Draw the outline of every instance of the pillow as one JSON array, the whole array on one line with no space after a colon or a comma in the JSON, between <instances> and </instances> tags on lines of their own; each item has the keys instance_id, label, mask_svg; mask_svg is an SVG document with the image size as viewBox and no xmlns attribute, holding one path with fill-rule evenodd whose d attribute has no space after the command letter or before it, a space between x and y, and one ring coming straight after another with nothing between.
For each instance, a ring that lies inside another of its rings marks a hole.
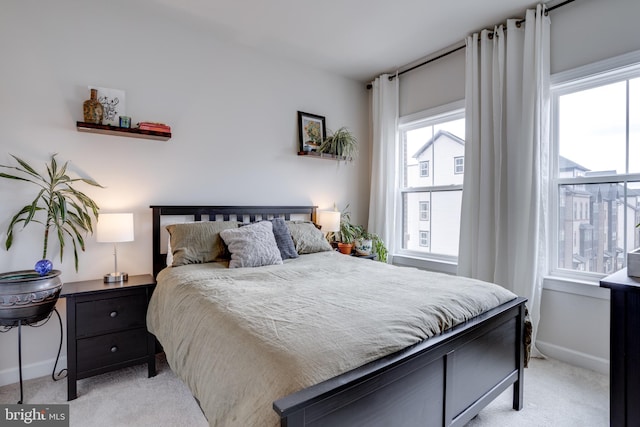
<instances>
[{"instance_id":1,"label":"pillow","mask_svg":"<svg viewBox=\"0 0 640 427\"><path fill-rule=\"evenodd\" d=\"M289 229L298 254L306 254L333 250L331 246L323 234L316 226L313 222L307 221L290 221L286 223Z\"/></svg>"},{"instance_id":2,"label":"pillow","mask_svg":"<svg viewBox=\"0 0 640 427\"><path fill-rule=\"evenodd\" d=\"M231 254L231 260L229 264L229 268L254 267L269 265L282 264L283 262L273 232L273 224L269 221L262 221L238 228L224 230L220 232L220 236L227 245Z\"/></svg>"},{"instance_id":3,"label":"pillow","mask_svg":"<svg viewBox=\"0 0 640 427\"><path fill-rule=\"evenodd\" d=\"M297 258L299 256L297 252L288 227L284 219L280 218L274 218L269 220L272 224L273 228L273 232L282 260ZM245 226L250 224L242 224L239 226Z\"/></svg>"},{"instance_id":4,"label":"pillow","mask_svg":"<svg viewBox=\"0 0 640 427\"><path fill-rule=\"evenodd\" d=\"M182 265L228 260L230 256L219 234L223 230L238 227L238 221L207 221L205 222L198 222L166 225L166 228L170 235L170 244L172 249L173 261L171 265L174 267Z\"/></svg>"}]
</instances>

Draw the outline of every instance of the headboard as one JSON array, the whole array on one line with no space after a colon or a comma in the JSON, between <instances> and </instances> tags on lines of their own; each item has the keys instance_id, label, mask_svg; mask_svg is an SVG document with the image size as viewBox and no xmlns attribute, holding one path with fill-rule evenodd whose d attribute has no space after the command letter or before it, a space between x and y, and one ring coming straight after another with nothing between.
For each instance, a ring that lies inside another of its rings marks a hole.
<instances>
[{"instance_id":1,"label":"headboard","mask_svg":"<svg viewBox=\"0 0 640 427\"><path fill-rule=\"evenodd\" d=\"M184 222L184 217L189 217L188 221L222 221L237 220L243 222L253 222L257 220L270 219L276 217L282 217L286 220L301 217L315 222L317 206L186 206L152 205L152 236L153 272L154 278L166 265L166 253L162 252L166 250L166 245L162 245L162 234L164 226L172 221L163 223L161 218L170 216L181 217L182 221L173 222Z\"/></svg>"}]
</instances>

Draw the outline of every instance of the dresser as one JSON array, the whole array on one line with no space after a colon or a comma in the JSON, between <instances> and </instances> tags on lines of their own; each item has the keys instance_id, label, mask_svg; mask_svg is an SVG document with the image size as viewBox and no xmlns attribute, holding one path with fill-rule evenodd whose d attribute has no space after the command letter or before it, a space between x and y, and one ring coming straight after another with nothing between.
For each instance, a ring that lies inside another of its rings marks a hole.
<instances>
[{"instance_id":1,"label":"dresser","mask_svg":"<svg viewBox=\"0 0 640 427\"><path fill-rule=\"evenodd\" d=\"M611 290L610 350L610 425L614 427L623 426L640 426L640 278L627 276L627 270L623 269L600 280L600 286Z\"/></svg>"},{"instance_id":2,"label":"dresser","mask_svg":"<svg viewBox=\"0 0 640 427\"><path fill-rule=\"evenodd\" d=\"M148 377L155 376L155 338L146 329L146 315L148 303L155 286L155 281L152 275L136 275L121 283L104 283L104 279L64 283L60 297L66 299L67 321L67 357L68 401L77 398L77 380L89 377L140 363L148 363Z\"/></svg>"}]
</instances>

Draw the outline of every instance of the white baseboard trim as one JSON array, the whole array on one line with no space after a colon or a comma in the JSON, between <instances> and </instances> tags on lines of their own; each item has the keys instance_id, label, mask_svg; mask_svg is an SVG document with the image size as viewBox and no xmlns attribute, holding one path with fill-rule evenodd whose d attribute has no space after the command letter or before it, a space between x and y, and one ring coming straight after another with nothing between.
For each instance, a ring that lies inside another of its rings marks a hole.
<instances>
[{"instance_id":1,"label":"white baseboard trim","mask_svg":"<svg viewBox=\"0 0 640 427\"><path fill-rule=\"evenodd\" d=\"M23 381L44 376L51 376L55 362L55 358L38 362L22 366L22 371ZM0 371L0 386L2 386L19 382L19 370L17 366ZM66 356L61 356L56 367L57 373L67 365Z\"/></svg>"},{"instance_id":2,"label":"white baseboard trim","mask_svg":"<svg viewBox=\"0 0 640 427\"><path fill-rule=\"evenodd\" d=\"M553 344L538 340L536 340L536 346L542 354L569 364L598 372L604 374L609 374L609 369L610 365L609 360L580 352Z\"/></svg>"}]
</instances>

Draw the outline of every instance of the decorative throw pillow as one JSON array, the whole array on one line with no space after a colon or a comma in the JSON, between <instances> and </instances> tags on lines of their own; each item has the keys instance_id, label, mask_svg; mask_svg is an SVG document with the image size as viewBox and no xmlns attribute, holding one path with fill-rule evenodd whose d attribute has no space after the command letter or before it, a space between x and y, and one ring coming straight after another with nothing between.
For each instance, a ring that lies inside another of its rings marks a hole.
<instances>
[{"instance_id":1,"label":"decorative throw pillow","mask_svg":"<svg viewBox=\"0 0 640 427\"><path fill-rule=\"evenodd\" d=\"M328 251L332 250L331 246L323 234L316 226L313 222L307 221L290 221L286 223L289 229L298 254L306 254L318 252Z\"/></svg>"},{"instance_id":2,"label":"decorative throw pillow","mask_svg":"<svg viewBox=\"0 0 640 427\"><path fill-rule=\"evenodd\" d=\"M283 260L287 259L296 258L299 256L297 252L290 232L284 219L280 218L274 218L270 220L273 226L273 233L282 258Z\"/></svg>"},{"instance_id":3,"label":"decorative throw pillow","mask_svg":"<svg viewBox=\"0 0 640 427\"><path fill-rule=\"evenodd\" d=\"M220 236L227 245L231 254L231 260L228 268L255 267L267 265L282 264L282 259L273 232L273 224L269 221L262 221L238 228L224 230L220 232Z\"/></svg>"},{"instance_id":4,"label":"decorative throw pillow","mask_svg":"<svg viewBox=\"0 0 640 427\"><path fill-rule=\"evenodd\" d=\"M170 235L170 245L172 249L172 253L173 261L171 265L175 267L177 266L198 263L203 263L228 260L230 256L219 234L223 230L239 227L237 221L207 221L203 222L198 222L166 225L166 228Z\"/></svg>"}]
</instances>

